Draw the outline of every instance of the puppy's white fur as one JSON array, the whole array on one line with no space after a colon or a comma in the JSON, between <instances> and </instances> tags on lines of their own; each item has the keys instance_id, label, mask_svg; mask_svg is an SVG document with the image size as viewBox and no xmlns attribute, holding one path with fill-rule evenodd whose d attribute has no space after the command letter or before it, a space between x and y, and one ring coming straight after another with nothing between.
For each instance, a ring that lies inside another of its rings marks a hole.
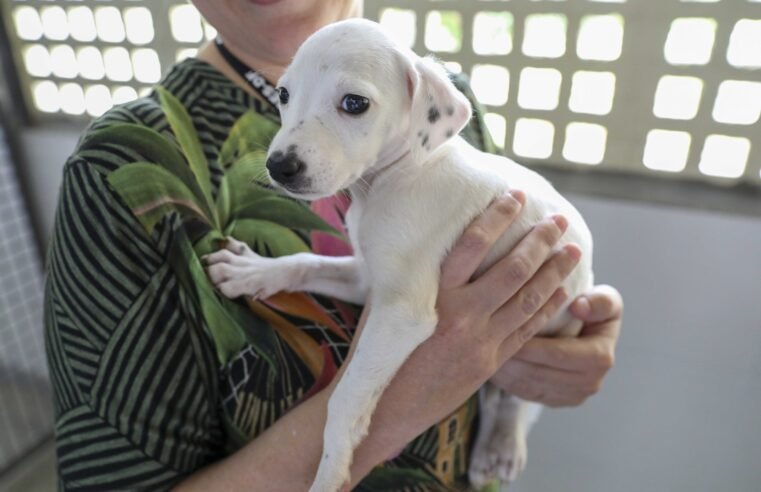
<instances>
[{"instance_id":1,"label":"puppy's white fur","mask_svg":"<svg viewBox=\"0 0 761 492\"><path fill-rule=\"evenodd\" d=\"M278 84L290 92L290 101L281 107L282 127L270 145L270 152L292 150L305 163L302 178L284 189L293 196L308 199L329 196L347 187L353 199L346 221L355 256L350 258L328 258L306 253L278 259L262 258L233 242L236 253L220 252L209 257L211 279L230 297L242 295L266 296L281 290L306 290L355 301L371 300L372 308L355 354L329 402L322 458L312 492L335 492L348 482L353 451L366 434L371 416L380 395L409 354L434 332L438 320L435 308L441 261L465 228L497 196L511 189L523 190L528 198L517 220L499 240L478 270L484 271L511 249L537 222L553 214L564 214L570 225L557 247L575 242L584 251L581 262L563 284L572 299L592 286L592 238L580 214L539 175L505 158L483 153L456 136L471 117L471 106L437 64L393 43L374 22L352 19L323 28L305 42ZM519 400L487 384L481 394L481 426L472 458L469 478L479 487L494 479L514 480L526 463L526 436L541 406ZM577 335L580 325L569 316L566 308L542 330L543 334ZM359 94L370 99L370 109L361 115L349 115L340 109L345 94Z\"/></svg>"}]
</instances>

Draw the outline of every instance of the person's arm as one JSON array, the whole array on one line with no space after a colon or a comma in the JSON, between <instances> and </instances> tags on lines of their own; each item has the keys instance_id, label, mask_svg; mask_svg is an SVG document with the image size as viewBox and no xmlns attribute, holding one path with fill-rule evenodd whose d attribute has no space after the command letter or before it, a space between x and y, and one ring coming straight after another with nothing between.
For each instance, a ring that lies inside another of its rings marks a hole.
<instances>
[{"instance_id":1,"label":"person's arm","mask_svg":"<svg viewBox=\"0 0 761 492\"><path fill-rule=\"evenodd\" d=\"M510 393L531 401L537 401L552 407L573 406L579 405L598 392L608 371L613 367L615 349L620 333L623 310L623 302L618 291L609 286L595 286L591 291L578 298L571 306L571 313L585 324L579 336L574 338L549 338L537 337L525 344L490 380Z\"/></svg>"},{"instance_id":2,"label":"person's arm","mask_svg":"<svg viewBox=\"0 0 761 492\"><path fill-rule=\"evenodd\" d=\"M374 466L392 456L418 435L462 404L555 313L567 297L559 286L578 261L580 253L577 247L568 246L545 261L567 225L563 218L549 219L540 223L504 258L477 279L471 279L478 266L496 241L517 215L524 199L521 193L500 198L466 230L443 264L437 304L439 323L433 336L419 347L405 363L382 396L373 417L368 435L355 452L351 473L353 485L358 483ZM181 491L204 490L291 491L306 490L314 477L322 448L322 434L331 386L291 411L249 444L234 454L192 475L176 488Z\"/></svg>"}]
</instances>

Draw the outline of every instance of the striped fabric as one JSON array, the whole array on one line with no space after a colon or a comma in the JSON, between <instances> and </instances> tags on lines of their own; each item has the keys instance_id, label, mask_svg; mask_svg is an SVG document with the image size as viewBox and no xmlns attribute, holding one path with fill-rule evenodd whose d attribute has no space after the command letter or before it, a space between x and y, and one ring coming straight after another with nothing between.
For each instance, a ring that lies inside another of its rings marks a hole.
<instances>
[{"instance_id":1,"label":"striped fabric","mask_svg":"<svg viewBox=\"0 0 761 492\"><path fill-rule=\"evenodd\" d=\"M47 352L53 386L60 490L165 490L195 471L224 456L255 437L293 406L314 384L313 376L286 343L279 343L276 360L279 370L276 375L249 345L221 368L212 341L190 296L181 288L168 260L173 237L181 223L176 217L168 217L149 236L105 179L108 174L121 165L144 159L133 150L110 143L75 152L66 163L52 241L49 249L45 309ZM475 398L465 406L411 443L397 458L376 469L357 490L466 490L467 452L476 415ZM177 65L162 83L188 109L210 165L212 183L215 191L222 174L216 166L217 154L233 123L249 108L277 123L278 115L205 63L191 58ZM93 123L88 132L120 121L146 125L168 136L171 132L154 94L114 109ZM292 322L328 348L340 365L349 347L345 342L321 326L293 318ZM348 334L347 321L359 313L328 299L317 299ZM473 142L493 150L478 117L465 134Z\"/></svg>"}]
</instances>

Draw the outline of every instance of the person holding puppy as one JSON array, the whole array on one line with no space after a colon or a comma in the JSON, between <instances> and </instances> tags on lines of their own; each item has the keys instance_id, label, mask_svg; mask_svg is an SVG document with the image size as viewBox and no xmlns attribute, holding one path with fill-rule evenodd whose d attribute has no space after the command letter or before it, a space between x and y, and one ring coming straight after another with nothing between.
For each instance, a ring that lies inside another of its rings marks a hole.
<instances>
[{"instance_id":1,"label":"person holding puppy","mask_svg":"<svg viewBox=\"0 0 761 492\"><path fill-rule=\"evenodd\" d=\"M306 490L313 479L321 453L326 405L340 372L320 390L303 398L315 383L296 354L283 345L278 375L269 374L253 350L245 349L222 368L217 363L213 341L190 320L198 314L165 257L177 222L164 220L150 239L105 179L108 173L134 158L128 149L106 144L93 151L76 150L67 163L51 247L46 302L46 336L54 391L60 483L62 489ZM572 312L586 324L581 336L573 339L539 339L532 336L566 299L559 285L579 259L579 252L570 247L547 258L567 225L562 216L542 221L501 261L479 278L471 278L489 249L520 212L525 197L518 191L501 196L464 232L442 266L437 305L440 321L435 334L413 353L379 401L368 435L354 455L351 485L359 490L467 490L467 453L475 432L478 388L488 379L517 396L555 406L577 405L598 391L612 362L621 322L621 298L613 288L599 286L573 303ZM272 87L303 40L323 25L361 13L361 2L345 0L194 0L194 4L218 31L221 43L205 45L196 57L177 64L161 83L188 109L207 156L216 155L232 124L251 108L262 118L277 122ZM89 131L128 120L164 131L165 125L155 94L114 109L93 123ZM351 356L351 346L317 329L308 333L329 350L339 365ZM482 148L491 145L479 118L475 118L464 136ZM220 172L211 166L212 181ZM366 308L357 325L361 331Z\"/></svg>"}]
</instances>

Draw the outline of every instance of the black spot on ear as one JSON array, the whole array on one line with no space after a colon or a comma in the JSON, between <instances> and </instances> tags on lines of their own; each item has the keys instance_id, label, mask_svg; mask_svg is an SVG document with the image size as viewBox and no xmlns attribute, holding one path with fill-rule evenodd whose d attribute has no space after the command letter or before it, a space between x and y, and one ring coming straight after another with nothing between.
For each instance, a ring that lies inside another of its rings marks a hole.
<instances>
[{"instance_id":1,"label":"black spot on ear","mask_svg":"<svg viewBox=\"0 0 761 492\"><path fill-rule=\"evenodd\" d=\"M454 132L453 131L452 129L448 129L446 132L446 138L450 138L452 137Z\"/></svg>"},{"instance_id":2,"label":"black spot on ear","mask_svg":"<svg viewBox=\"0 0 761 492\"><path fill-rule=\"evenodd\" d=\"M440 113L439 109L435 106L431 106L429 109L428 114L428 120L430 123L434 123L440 119Z\"/></svg>"},{"instance_id":3,"label":"black spot on ear","mask_svg":"<svg viewBox=\"0 0 761 492\"><path fill-rule=\"evenodd\" d=\"M421 143L421 147L422 146L427 148L427 145L429 140L429 136L427 133L423 138Z\"/></svg>"},{"instance_id":4,"label":"black spot on ear","mask_svg":"<svg viewBox=\"0 0 761 492\"><path fill-rule=\"evenodd\" d=\"M449 116L453 116L454 112L454 107L450 105L446 107L446 114Z\"/></svg>"}]
</instances>

